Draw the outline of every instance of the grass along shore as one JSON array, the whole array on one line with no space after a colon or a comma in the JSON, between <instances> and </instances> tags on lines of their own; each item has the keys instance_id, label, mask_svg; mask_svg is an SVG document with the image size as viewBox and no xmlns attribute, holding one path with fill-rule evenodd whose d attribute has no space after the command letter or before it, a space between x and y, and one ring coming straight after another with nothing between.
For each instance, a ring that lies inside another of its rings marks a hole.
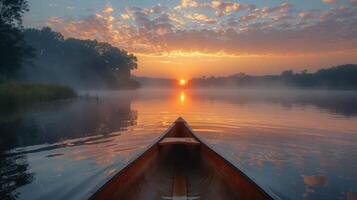
<instances>
[{"instance_id":1,"label":"grass along shore","mask_svg":"<svg viewBox=\"0 0 357 200\"><path fill-rule=\"evenodd\" d=\"M77 95L75 91L72 88L65 86L47 84L33 83L22 83L14 82L12 83L4 83L0 84L0 105L7 105L9 106L29 103L50 101L67 99L76 97Z\"/></svg>"}]
</instances>

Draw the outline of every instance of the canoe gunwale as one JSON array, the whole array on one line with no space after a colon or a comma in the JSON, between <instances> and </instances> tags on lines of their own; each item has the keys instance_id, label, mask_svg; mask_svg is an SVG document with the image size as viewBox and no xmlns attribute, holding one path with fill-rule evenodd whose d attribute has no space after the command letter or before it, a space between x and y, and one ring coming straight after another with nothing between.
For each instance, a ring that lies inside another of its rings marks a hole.
<instances>
[{"instance_id":1,"label":"canoe gunwale","mask_svg":"<svg viewBox=\"0 0 357 200\"><path fill-rule=\"evenodd\" d=\"M267 197L273 200L281 200L281 198L279 197L269 189L259 185L251 178L248 176L246 172L239 167L233 164L225 158L218 153L210 146L199 137L192 129L187 123L188 122L184 121L184 125L189 131L194 138L201 143L201 145L205 147L221 159L228 165L240 173L244 178L255 186Z\"/></svg>"},{"instance_id":2,"label":"canoe gunwale","mask_svg":"<svg viewBox=\"0 0 357 200\"><path fill-rule=\"evenodd\" d=\"M149 150L150 150L158 146L159 142L166 137L169 132L175 127L176 123L172 123L163 133L162 135L157 138L154 142L149 145L143 150L135 156L129 160L129 162L121 168L120 168L113 173L114 175L109 178L97 189L92 190L87 196L82 199L85 200L90 200L95 199L96 194L100 192L106 188L109 185L118 177L122 175L126 170L134 165L135 165L136 161L145 156Z\"/></svg>"},{"instance_id":3,"label":"canoe gunwale","mask_svg":"<svg viewBox=\"0 0 357 200\"><path fill-rule=\"evenodd\" d=\"M160 147L159 143L175 128L177 124L182 123L185 128L187 129L189 134L200 143L200 148L205 148L208 150L230 167L239 173L243 178L249 182L254 186L265 196L269 199L276 200L280 200L280 198L269 189L261 186L257 184L254 180L247 175L245 171L230 162L225 158L218 153L208 144L201 139L191 128L184 119L180 117L172 123L164 132L149 145L145 148L139 153L131 158L127 164L116 170L111 177L102 182L97 185L98 187L90 191L87 195L83 197L83 200L87 200L87 199L91 200L96 199L97 195L98 194L104 191L106 187L112 184L117 178L126 173L132 166L136 164L138 160L145 159L144 157L148 155L155 148Z\"/></svg>"}]
</instances>

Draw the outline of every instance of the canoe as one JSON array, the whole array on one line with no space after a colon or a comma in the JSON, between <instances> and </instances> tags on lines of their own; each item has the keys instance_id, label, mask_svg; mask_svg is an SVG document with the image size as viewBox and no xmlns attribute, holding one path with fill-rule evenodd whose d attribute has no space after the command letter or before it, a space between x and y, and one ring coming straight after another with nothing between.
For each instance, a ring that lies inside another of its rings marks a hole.
<instances>
[{"instance_id":1,"label":"canoe","mask_svg":"<svg viewBox=\"0 0 357 200\"><path fill-rule=\"evenodd\" d=\"M179 117L162 135L162 136L121 170L89 198L93 200L112 199L135 200L167 199L174 200L193 200L197 199L206 200L216 200L245 199L253 200L280 199L271 192L259 186L239 169L217 153L199 138L191 129L183 118Z\"/></svg>"}]
</instances>

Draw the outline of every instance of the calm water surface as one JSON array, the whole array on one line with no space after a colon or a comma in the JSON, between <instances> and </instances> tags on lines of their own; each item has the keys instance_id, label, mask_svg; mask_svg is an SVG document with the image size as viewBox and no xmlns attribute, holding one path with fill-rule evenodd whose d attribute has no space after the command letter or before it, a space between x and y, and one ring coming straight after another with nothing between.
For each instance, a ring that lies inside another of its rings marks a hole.
<instances>
[{"instance_id":1,"label":"calm water surface","mask_svg":"<svg viewBox=\"0 0 357 200\"><path fill-rule=\"evenodd\" d=\"M79 100L42 104L10 110L1 110L0 115L0 199L85 199L94 191L157 138L179 116L184 117L201 138L206 141L219 153L243 170L259 184L268 188L283 199L336 199L357 200L357 92L297 91L251 91L229 90L221 91L141 90L131 92L90 92L99 95L99 99Z\"/></svg>"}]
</instances>

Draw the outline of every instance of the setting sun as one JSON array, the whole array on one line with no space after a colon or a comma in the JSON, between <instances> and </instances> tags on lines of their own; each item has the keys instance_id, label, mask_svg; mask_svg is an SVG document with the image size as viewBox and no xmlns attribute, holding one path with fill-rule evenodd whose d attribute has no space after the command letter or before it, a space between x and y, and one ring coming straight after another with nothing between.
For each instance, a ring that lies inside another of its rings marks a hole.
<instances>
[{"instance_id":1,"label":"setting sun","mask_svg":"<svg viewBox=\"0 0 357 200\"><path fill-rule=\"evenodd\" d=\"M180 79L179 83L182 87L183 86L186 84L186 80L184 79Z\"/></svg>"}]
</instances>

